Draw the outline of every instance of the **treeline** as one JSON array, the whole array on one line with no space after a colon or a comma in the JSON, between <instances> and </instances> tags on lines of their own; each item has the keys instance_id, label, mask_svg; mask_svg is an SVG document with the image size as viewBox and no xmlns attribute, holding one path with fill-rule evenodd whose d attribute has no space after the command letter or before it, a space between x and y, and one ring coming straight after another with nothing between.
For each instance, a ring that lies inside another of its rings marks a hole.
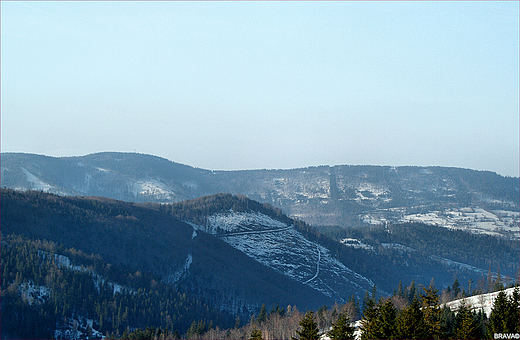
<instances>
[{"instance_id":1,"label":"treeline","mask_svg":"<svg viewBox=\"0 0 520 340\"><path fill-rule=\"evenodd\" d=\"M373 295L365 305L363 318L361 322L361 339L493 339L495 333L519 333L520 307L519 293L518 286L508 299L503 289L498 295L489 318L485 314L483 310L475 311L463 301L458 310L454 311L447 307L440 308L438 292L432 284L419 296L415 296L411 302L400 309L396 306L400 301L399 295L395 295L390 298L381 298L377 303Z\"/></svg>"},{"instance_id":2,"label":"treeline","mask_svg":"<svg viewBox=\"0 0 520 340\"><path fill-rule=\"evenodd\" d=\"M191 221L197 224L204 225L207 216L226 211L232 210L236 212L251 212L249 211L259 212L285 223L291 224L292 220L283 213L282 210L266 203L260 203L256 201L248 199L245 195L234 195L226 193L204 196L198 198L169 205L151 205L164 212L166 212L179 219L185 221Z\"/></svg>"},{"instance_id":3,"label":"treeline","mask_svg":"<svg viewBox=\"0 0 520 340\"><path fill-rule=\"evenodd\" d=\"M246 325L239 327L238 322L234 329L213 328L203 321L193 322L186 335L186 339L299 339L304 340L319 339L323 334L333 339L354 339L356 334L363 339L494 339L496 333L509 334L519 333L520 309L519 290L518 286L508 298L503 288L498 294L489 317L481 310L476 311L463 302L456 311L440 304L438 291L432 283L428 288L422 288L421 293L411 285L405 289L406 295L398 288L393 296L377 299L374 289L371 296L367 291L365 298L362 318L356 325L353 321L359 317L357 303L354 299L341 306L336 304L330 309L324 306L316 312L310 311L303 313L294 308L281 309L277 306L267 313L264 304L257 317L253 315ZM148 329L125 333L121 339L141 339L146 334L148 339L168 339L162 330Z\"/></svg>"},{"instance_id":4,"label":"treeline","mask_svg":"<svg viewBox=\"0 0 520 340\"><path fill-rule=\"evenodd\" d=\"M178 292L172 287L162 283L152 275L142 272L127 272L94 258L79 265L77 259L86 257L74 249L63 249L54 243L40 240L28 240L18 236L2 236L1 259L2 271L1 300L2 338L54 338L56 329L66 329L68 324L77 316L92 320L92 324L76 325L83 328L83 337L88 337L95 330L118 338L129 329L155 327L167 330L172 334L183 334L187 331L192 320L202 318L216 325L233 325L233 316L212 310L208 305ZM118 283L123 281L128 285L122 286ZM106 277L118 280L111 282ZM102 277L97 273L108 274ZM68 262L73 257L76 261ZM70 255L66 257L60 254Z\"/></svg>"},{"instance_id":5,"label":"treeline","mask_svg":"<svg viewBox=\"0 0 520 340\"><path fill-rule=\"evenodd\" d=\"M328 329L330 325L339 324L343 321L343 326L348 328L352 337L354 329L350 324L351 319L348 315L356 315L354 304L351 300L348 304L340 305L336 304L331 308L324 306L319 309L315 314L313 311L301 312L295 307L280 308L279 306L274 306L269 312L264 304L256 317L254 314L250 319L249 322L242 326L239 325L239 320L234 328L224 329L217 327L212 327L203 321L194 321L186 334L186 338L191 340L200 339L289 339L295 338L308 339L318 339L318 335L324 330ZM120 339L162 339L160 336L164 334L163 330L154 329L155 335L150 328L148 331L140 329L123 335ZM147 332L148 338L142 338L144 332ZM316 335L316 337L309 337L310 333ZM348 339L342 336L335 339Z\"/></svg>"}]
</instances>

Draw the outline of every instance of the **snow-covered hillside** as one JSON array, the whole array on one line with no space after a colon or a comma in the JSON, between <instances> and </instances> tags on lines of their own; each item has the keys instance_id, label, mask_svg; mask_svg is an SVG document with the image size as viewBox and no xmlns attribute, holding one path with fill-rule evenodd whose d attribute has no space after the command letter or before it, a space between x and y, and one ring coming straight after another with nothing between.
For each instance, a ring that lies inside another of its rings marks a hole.
<instances>
[{"instance_id":1,"label":"snow-covered hillside","mask_svg":"<svg viewBox=\"0 0 520 340\"><path fill-rule=\"evenodd\" d=\"M466 230L477 234L502 235L509 235L513 238L520 238L520 229L518 228L520 217L520 212L516 211L492 210L480 208L466 207L460 208L450 208L440 211L434 211L427 213L406 215L400 220L403 222L420 222L428 224L437 225L448 228Z\"/></svg>"},{"instance_id":2,"label":"snow-covered hillside","mask_svg":"<svg viewBox=\"0 0 520 340\"><path fill-rule=\"evenodd\" d=\"M296 280L312 287L338 301L344 301L352 294L360 295L374 285L372 281L356 273L334 258L328 249L307 239L291 225L281 222L259 212L230 212L215 214L207 218L208 223L204 226L195 226L195 227L215 235L252 258Z\"/></svg>"},{"instance_id":3,"label":"snow-covered hillside","mask_svg":"<svg viewBox=\"0 0 520 340\"><path fill-rule=\"evenodd\" d=\"M465 298L451 301L444 304L441 307L445 306L450 308L453 311L457 311L460 307L463 302L472 310L477 311L481 309L485 312L488 317L491 313L495 300L498 295L499 291L495 292L472 296ZM508 296L512 295L515 288L509 288L504 290Z\"/></svg>"}]
</instances>

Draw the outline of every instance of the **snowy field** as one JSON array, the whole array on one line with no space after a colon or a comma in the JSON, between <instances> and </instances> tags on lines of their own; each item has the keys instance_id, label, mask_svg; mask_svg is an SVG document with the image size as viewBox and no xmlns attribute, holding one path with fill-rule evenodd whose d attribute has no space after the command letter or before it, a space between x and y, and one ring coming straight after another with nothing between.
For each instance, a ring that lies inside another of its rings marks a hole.
<instances>
[{"instance_id":1,"label":"snowy field","mask_svg":"<svg viewBox=\"0 0 520 340\"><path fill-rule=\"evenodd\" d=\"M426 214L417 214L407 215L402 218L400 222L420 222L428 224L436 225L448 228L464 230L478 234L486 234L498 236L508 236L516 239L520 238L520 231L519 227L520 217L520 212L507 211L501 210L487 210L480 208L455 208L448 210L431 212Z\"/></svg>"},{"instance_id":2,"label":"snowy field","mask_svg":"<svg viewBox=\"0 0 520 340\"><path fill-rule=\"evenodd\" d=\"M136 198L138 195L145 196L153 196L157 198L164 199L169 197L172 191L168 189L165 183L157 180L138 180L140 181L131 182L131 186L130 190Z\"/></svg>"}]
</instances>

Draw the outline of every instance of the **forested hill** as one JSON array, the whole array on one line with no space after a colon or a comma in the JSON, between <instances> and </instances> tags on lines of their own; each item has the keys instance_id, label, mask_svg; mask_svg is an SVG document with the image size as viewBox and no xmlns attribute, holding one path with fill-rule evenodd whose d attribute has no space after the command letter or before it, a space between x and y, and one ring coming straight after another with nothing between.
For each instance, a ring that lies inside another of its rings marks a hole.
<instances>
[{"instance_id":1,"label":"forested hill","mask_svg":"<svg viewBox=\"0 0 520 340\"><path fill-rule=\"evenodd\" d=\"M156 310L150 316L154 321L146 326L166 327L184 333L194 319L228 327L239 315L244 321L263 304L294 305L303 310L334 302L315 289L293 280L245 255L219 238L201 231L194 231L193 227L164 212L132 203L97 197L66 197L34 191L21 192L8 189L1 189L2 257L2 294L10 292L12 299L2 299L2 321L10 319L3 312L15 309L17 314L28 311L28 319L36 318L51 319L60 315L77 320L80 316L85 319L96 320L96 329L104 332L112 329L122 331L127 327L142 327L147 319L141 319L139 315L148 311L147 306L155 305ZM45 309L34 308L24 296L34 296L33 291L45 292L41 300ZM111 282L112 296L100 295L99 282ZM123 296L116 295L115 287L125 287ZM56 308L60 303L70 307L64 309ZM27 295L24 287L31 287L31 294ZM87 295L74 294L74 288ZM113 313L122 313L116 321ZM139 324L134 320L145 320ZM142 296L143 302L137 302Z\"/></svg>"},{"instance_id":2,"label":"forested hill","mask_svg":"<svg viewBox=\"0 0 520 340\"><path fill-rule=\"evenodd\" d=\"M243 195L262 203L268 203L281 209L290 217L297 218L315 226L337 225L342 227L359 226L389 222L393 223L411 221L442 225L482 233L492 233L509 237L519 237L518 228L520 195L518 178L504 177L492 172L432 166L424 167L357 166L351 165L323 166L283 170L210 171L179 164L159 157L133 153L111 153L107 152L78 157L65 157L59 158L30 154L1 153L1 170L2 186L15 189L31 189L67 195L103 196L126 201L173 203L224 192Z\"/></svg>"},{"instance_id":3,"label":"forested hill","mask_svg":"<svg viewBox=\"0 0 520 340\"><path fill-rule=\"evenodd\" d=\"M293 227L308 240L324 247L338 260L351 270L373 281L377 287L388 292L401 281L409 283L413 280L424 285L428 284L433 277L440 287L448 286L456 276L463 282L471 281L483 289L489 279L498 275L511 278L518 278L520 251L518 241L484 234L480 235L417 222L380 225L376 225L366 228L327 228L320 231L299 220L294 220L286 216L277 208L248 199L243 195L217 194L169 205L157 204L152 206L185 221L192 223L196 227L221 237L225 240L252 253L255 248L261 248L263 242L270 243L274 252L280 251L283 241L275 240L247 238L247 233L253 234L258 229L248 212L260 212L264 215ZM229 233L242 234L241 240L232 240L224 236ZM284 233L277 233L283 239ZM313 257L312 250L308 256Z\"/></svg>"},{"instance_id":4,"label":"forested hill","mask_svg":"<svg viewBox=\"0 0 520 340\"><path fill-rule=\"evenodd\" d=\"M401 282L425 286L433 279L439 287L447 287L456 278L471 290L484 291L491 280L512 281L511 277L518 277L518 241L486 235L479 235L418 223L378 225L359 229L330 229L328 235L342 242L325 236L304 222L288 218L280 209L238 195L218 194L172 204L124 202L106 198L61 196L42 192L1 189L0 204L2 232L2 332L25 338L41 338L35 334L22 332L31 324L46 325L46 338L59 337L74 324L80 324L84 332L122 332L127 328L150 326L166 328L183 333L196 321L206 328L209 324L230 327L238 317L245 322L263 306L297 306L301 311L358 299L375 285L380 295L387 295ZM26 315L21 322L15 315Z\"/></svg>"}]
</instances>

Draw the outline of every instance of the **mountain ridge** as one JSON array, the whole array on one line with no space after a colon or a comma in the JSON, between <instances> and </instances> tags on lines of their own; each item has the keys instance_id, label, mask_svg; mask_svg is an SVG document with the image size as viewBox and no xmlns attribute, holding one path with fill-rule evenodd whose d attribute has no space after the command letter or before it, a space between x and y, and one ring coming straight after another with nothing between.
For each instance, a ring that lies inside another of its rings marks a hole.
<instances>
[{"instance_id":1,"label":"mountain ridge","mask_svg":"<svg viewBox=\"0 0 520 340\"><path fill-rule=\"evenodd\" d=\"M83 156L58 158L32 154L1 153L2 186L19 190L34 189L66 195L103 196L126 201L143 202L173 203L224 192L243 195L262 203L268 203L281 209L290 217L300 219L315 226L361 227L376 224L416 221L475 232L520 238L516 227L520 221L520 194L518 178L501 176L493 172L447 167L405 167L345 165L312 167L295 169L215 171L201 169L173 162L161 157L134 153L105 152ZM474 209L482 209L482 213L475 213Z\"/></svg>"}]
</instances>

